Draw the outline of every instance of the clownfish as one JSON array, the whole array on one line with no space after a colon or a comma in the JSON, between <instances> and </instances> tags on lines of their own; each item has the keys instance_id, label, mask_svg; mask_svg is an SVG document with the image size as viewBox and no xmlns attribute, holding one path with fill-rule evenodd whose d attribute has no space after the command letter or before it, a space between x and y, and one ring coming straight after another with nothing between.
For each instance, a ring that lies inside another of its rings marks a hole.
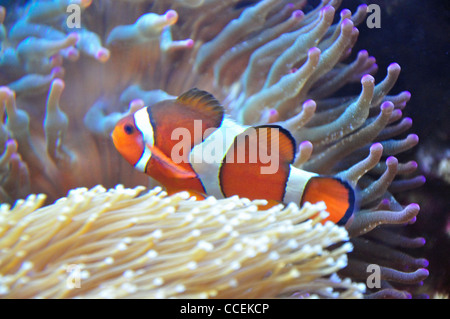
<instances>
[{"instance_id":1,"label":"clownfish","mask_svg":"<svg viewBox=\"0 0 450 319\"><path fill-rule=\"evenodd\" d=\"M212 94L194 88L174 99L162 101L148 107L142 108L118 121L111 135L115 147L124 158L138 170L147 174L165 186L169 194L179 191L187 191L201 199L208 195L220 198L236 195L250 199L264 199L268 201L268 207L281 203L287 204L293 202L301 206L305 202L316 203L320 201L325 202L329 216L323 221L330 220L338 224L344 225L352 215L355 208L355 192L348 182L336 177L324 176L299 169L293 166L296 152L296 143L289 131L277 125L243 126L228 118L225 114L223 108Z\"/></svg>"}]
</instances>

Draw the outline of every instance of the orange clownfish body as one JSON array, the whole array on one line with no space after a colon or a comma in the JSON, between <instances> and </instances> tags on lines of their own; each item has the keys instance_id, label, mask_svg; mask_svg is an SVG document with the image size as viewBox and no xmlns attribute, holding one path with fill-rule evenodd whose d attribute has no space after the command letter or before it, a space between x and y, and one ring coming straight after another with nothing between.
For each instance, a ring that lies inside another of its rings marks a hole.
<instances>
[{"instance_id":1,"label":"orange clownfish body","mask_svg":"<svg viewBox=\"0 0 450 319\"><path fill-rule=\"evenodd\" d=\"M197 89L192 89L173 100L161 101L125 117L118 122L112 134L114 145L126 160L137 169L149 175L164 185L170 193L177 191L186 190L198 196L211 195L220 198L236 195L252 199L267 199L271 204L296 202L299 206L306 202L314 203L324 201L330 214L327 219L339 224L345 224L352 215L355 205L355 194L353 189L347 182L335 177L322 176L296 168L292 164L295 157L295 141L288 131L277 125L246 126L240 125L225 116L223 108L211 94Z\"/></svg>"}]
</instances>

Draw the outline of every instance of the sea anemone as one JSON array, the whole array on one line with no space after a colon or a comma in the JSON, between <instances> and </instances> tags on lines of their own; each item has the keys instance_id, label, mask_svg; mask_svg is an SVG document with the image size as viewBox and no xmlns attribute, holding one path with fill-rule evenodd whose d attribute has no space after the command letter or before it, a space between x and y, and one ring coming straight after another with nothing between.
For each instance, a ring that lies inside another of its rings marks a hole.
<instances>
[{"instance_id":1,"label":"sea anemone","mask_svg":"<svg viewBox=\"0 0 450 319\"><path fill-rule=\"evenodd\" d=\"M158 187L140 197L134 197L145 188L125 189L120 186L107 191L102 187L98 186L90 190L80 188L69 192L67 197L36 211L46 196L29 196L27 200L18 202L11 211L4 206L0 214L3 235L0 245L3 251L0 257L0 294L13 298L69 298L73 297L92 298L170 298L264 298L285 297L360 298L366 286L338 278L336 272L347 265L347 254L353 246L348 242L333 248L330 246L349 239L345 229L330 222L323 225L319 222L326 214L324 204L304 205L300 211L295 203L284 208L280 205L270 210L258 211L258 201L252 202L234 197L218 200L211 197L203 201L189 200L189 194L182 192L169 197Z\"/></svg>"},{"instance_id":2,"label":"sea anemone","mask_svg":"<svg viewBox=\"0 0 450 319\"><path fill-rule=\"evenodd\" d=\"M411 149L419 142L416 134L398 138L411 127L411 119L402 117L402 110L410 98L409 91L388 96L400 73L400 66L394 63L389 66L384 80L375 85L373 74L378 70L375 60L364 50L352 55L352 49L358 37L357 25L365 20L367 5L360 5L353 14L347 9L341 10L338 21L334 21L341 0L323 0L316 8L310 8L306 1L264 0L260 1L214 0L182 1L89 1L50 0L12 4L0 11L1 71L0 106L5 114L0 130L0 199L10 203L31 193L45 193L49 203L67 194L70 189L100 184L112 189L116 184L154 186L154 182L130 167L113 148L109 135L118 119L144 106L179 95L194 86L210 92L222 102L228 114L238 122L246 124L276 123L291 131L299 145L295 166L316 173L341 176L359 190L360 206L347 228L354 250L340 275L365 282L368 276L368 265L377 264L380 270L381 286L366 290L366 297L410 297L414 287L428 276L426 259L409 257L402 249L422 246L423 238L405 238L394 225L413 223L420 209L417 204L401 205L393 195L424 184L423 176L410 177L418 167L414 161L401 163L393 156ZM340 88L360 81L361 93L355 96L340 96ZM76 20L77 10L81 12L79 29ZM21 264L11 266L17 272ZM68 5L76 6L71 14Z\"/></svg>"}]
</instances>

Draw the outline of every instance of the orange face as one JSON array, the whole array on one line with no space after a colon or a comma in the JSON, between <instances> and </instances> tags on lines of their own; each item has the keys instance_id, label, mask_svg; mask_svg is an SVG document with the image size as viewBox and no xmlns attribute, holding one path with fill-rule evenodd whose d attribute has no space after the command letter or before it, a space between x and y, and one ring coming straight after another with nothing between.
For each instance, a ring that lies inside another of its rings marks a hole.
<instances>
[{"instance_id":1,"label":"orange face","mask_svg":"<svg viewBox=\"0 0 450 319\"><path fill-rule=\"evenodd\" d=\"M129 115L118 121L112 133L112 137L114 144L116 148L121 154L130 164L134 166L138 162L142 155L144 151L144 147L143 135L140 131L136 126L133 115Z\"/></svg>"}]
</instances>

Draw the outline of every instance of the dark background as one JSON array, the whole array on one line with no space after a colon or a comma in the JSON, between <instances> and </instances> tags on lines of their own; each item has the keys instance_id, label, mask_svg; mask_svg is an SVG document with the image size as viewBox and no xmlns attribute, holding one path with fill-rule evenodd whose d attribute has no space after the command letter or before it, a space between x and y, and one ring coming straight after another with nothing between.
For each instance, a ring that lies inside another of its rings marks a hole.
<instances>
[{"instance_id":1,"label":"dark background","mask_svg":"<svg viewBox=\"0 0 450 319\"><path fill-rule=\"evenodd\" d=\"M342 8L348 8L352 10L362 3L375 3L381 6L381 29L368 29L365 24L358 26L360 33L354 54L363 48L376 58L379 69L376 78L377 83L384 78L388 65L394 62L399 63L402 69L399 79L391 94L396 94L405 90L410 91L412 96L403 113L413 119L413 128L407 133L415 133L420 137L419 145L399 157L400 161L416 160L419 164L419 170L427 179L425 185L402 196L404 201L420 203L421 211L414 225L407 227L411 236L425 237L427 243L420 252L415 251L412 255L423 256L429 260L430 277L424 282L424 288L432 296L435 291L450 295L450 184L437 174L437 165L442 158L450 159L450 0L370 0L366 1L344 0Z\"/></svg>"},{"instance_id":2,"label":"dark background","mask_svg":"<svg viewBox=\"0 0 450 319\"><path fill-rule=\"evenodd\" d=\"M403 112L404 116L409 117L413 120L413 127L399 138L404 138L407 134L416 133L419 137L419 145L410 150L397 156L401 162L415 160L419 165L418 174L426 176L425 186L395 196L404 204L414 202L419 204L421 208L416 223L404 228L409 237L424 237L428 243L422 248L408 251L412 256L429 259L430 274L422 289L432 297L437 293L450 296L450 0L343 0L338 12L346 7L353 12L361 4L378 4L381 9L381 28L369 29L365 23L358 26L359 38L348 61L353 61L359 51L365 49L376 59L379 71L375 75L376 83L382 81L386 75L388 66L395 62L400 64L402 70L396 84L389 94L395 95L403 91L410 91L412 96ZM345 96L359 94L360 84L356 83L341 90L336 94ZM446 158L449 162L447 182L438 171L439 161ZM320 0L308 0L305 12L320 4ZM340 15L336 14L335 20L338 21Z\"/></svg>"}]
</instances>

